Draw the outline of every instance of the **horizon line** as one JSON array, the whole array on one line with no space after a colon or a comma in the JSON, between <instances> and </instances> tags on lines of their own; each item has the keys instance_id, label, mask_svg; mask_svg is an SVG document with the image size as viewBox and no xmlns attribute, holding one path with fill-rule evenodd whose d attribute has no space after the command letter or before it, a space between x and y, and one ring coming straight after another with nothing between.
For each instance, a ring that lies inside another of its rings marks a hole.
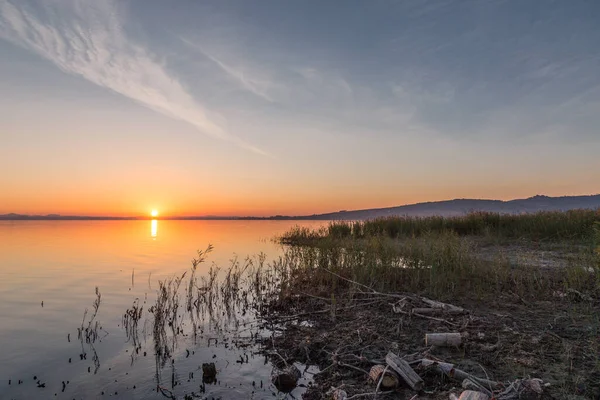
<instances>
[{"instance_id":1,"label":"horizon line","mask_svg":"<svg viewBox=\"0 0 600 400\"><path fill-rule=\"evenodd\" d=\"M345 213L382 210L394 208L406 207L436 203L442 203L456 201L487 201L504 203L537 198L544 198L557 199L571 197L591 197L600 196L600 192L595 194L551 196L537 194L526 198L516 198L508 200L504 200L480 198L457 198L440 200L436 200L382 207L332 211L318 214L293 215L247 216L232 215L228 216L210 215L176 215L158 216L154 217L147 215L114 216L108 215L64 215L56 213L40 214L23 214L11 212L4 214L0 214L0 219L7 220L45 219L46 220L295 220L326 219L323 217L339 213Z\"/></svg>"}]
</instances>

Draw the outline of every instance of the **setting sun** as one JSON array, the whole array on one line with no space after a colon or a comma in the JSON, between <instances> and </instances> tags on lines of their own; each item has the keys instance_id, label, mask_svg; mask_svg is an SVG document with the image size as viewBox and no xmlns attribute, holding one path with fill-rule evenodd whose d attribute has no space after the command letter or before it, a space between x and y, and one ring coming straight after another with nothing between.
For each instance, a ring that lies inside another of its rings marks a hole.
<instances>
[{"instance_id":1,"label":"setting sun","mask_svg":"<svg viewBox=\"0 0 600 400\"><path fill-rule=\"evenodd\" d=\"M157 217L158 215L158 211L156 210L152 210L151 212L151 216L153 217Z\"/></svg>"}]
</instances>

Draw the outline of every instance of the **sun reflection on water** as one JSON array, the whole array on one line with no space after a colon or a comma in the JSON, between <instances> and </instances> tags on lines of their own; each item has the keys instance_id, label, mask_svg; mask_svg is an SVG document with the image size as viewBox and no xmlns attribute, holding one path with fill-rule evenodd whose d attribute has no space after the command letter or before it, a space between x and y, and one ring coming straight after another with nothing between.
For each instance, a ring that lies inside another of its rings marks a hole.
<instances>
[{"instance_id":1,"label":"sun reflection on water","mask_svg":"<svg viewBox=\"0 0 600 400\"><path fill-rule=\"evenodd\" d=\"M158 220L154 219L152 220L151 221L151 237L154 239L156 239L158 230Z\"/></svg>"}]
</instances>

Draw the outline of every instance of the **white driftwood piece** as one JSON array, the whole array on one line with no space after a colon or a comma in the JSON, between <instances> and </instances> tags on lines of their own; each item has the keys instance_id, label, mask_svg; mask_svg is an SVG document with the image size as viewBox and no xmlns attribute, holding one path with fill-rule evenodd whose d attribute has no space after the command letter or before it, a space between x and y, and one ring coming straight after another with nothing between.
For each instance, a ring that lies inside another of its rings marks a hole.
<instances>
[{"instance_id":1,"label":"white driftwood piece","mask_svg":"<svg viewBox=\"0 0 600 400\"><path fill-rule=\"evenodd\" d=\"M425 335L425 341L427 346L452 347L458 347L462 342L462 335L459 333L429 333Z\"/></svg>"},{"instance_id":2,"label":"white driftwood piece","mask_svg":"<svg viewBox=\"0 0 600 400\"><path fill-rule=\"evenodd\" d=\"M348 396L346 391L340 389L336 389L333 393L333 400L347 400Z\"/></svg>"},{"instance_id":3,"label":"white driftwood piece","mask_svg":"<svg viewBox=\"0 0 600 400\"><path fill-rule=\"evenodd\" d=\"M489 400L490 398L489 396L484 393L478 391L466 390L461 393L461 395L458 400Z\"/></svg>"},{"instance_id":4,"label":"white driftwood piece","mask_svg":"<svg viewBox=\"0 0 600 400\"><path fill-rule=\"evenodd\" d=\"M493 397L493 393L478 383L470 379L464 379L462 383L462 388L466 390L478 391L484 393L489 397Z\"/></svg>"},{"instance_id":5,"label":"white driftwood piece","mask_svg":"<svg viewBox=\"0 0 600 400\"><path fill-rule=\"evenodd\" d=\"M422 297L421 296L421 300L425 303L428 304L431 308L442 309L449 312L460 313L464 313L468 312L464 309L460 307L454 305L432 300Z\"/></svg>"},{"instance_id":6,"label":"white driftwood piece","mask_svg":"<svg viewBox=\"0 0 600 400\"><path fill-rule=\"evenodd\" d=\"M433 308L414 308L410 311L414 314L426 315L435 314L464 314L467 312L464 310L460 309L453 309Z\"/></svg>"}]
</instances>

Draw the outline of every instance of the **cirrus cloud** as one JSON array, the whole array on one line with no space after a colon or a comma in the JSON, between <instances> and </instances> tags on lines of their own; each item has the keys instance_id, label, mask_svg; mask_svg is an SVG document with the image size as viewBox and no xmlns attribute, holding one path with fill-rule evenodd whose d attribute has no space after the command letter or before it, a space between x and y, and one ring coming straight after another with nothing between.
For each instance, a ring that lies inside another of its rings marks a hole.
<instances>
[{"instance_id":1,"label":"cirrus cloud","mask_svg":"<svg viewBox=\"0 0 600 400\"><path fill-rule=\"evenodd\" d=\"M51 62L66 73L79 76L97 85L111 90L168 117L189 123L202 132L217 139L224 140L261 155L269 155L264 151L227 131L222 122L223 118L201 105L176 78L170 75L154 54L129 39L124 29L124 14L115 1L55 0L33 2L0 0L0 37L37 54Z\"/></svg>"}]
</instances>

